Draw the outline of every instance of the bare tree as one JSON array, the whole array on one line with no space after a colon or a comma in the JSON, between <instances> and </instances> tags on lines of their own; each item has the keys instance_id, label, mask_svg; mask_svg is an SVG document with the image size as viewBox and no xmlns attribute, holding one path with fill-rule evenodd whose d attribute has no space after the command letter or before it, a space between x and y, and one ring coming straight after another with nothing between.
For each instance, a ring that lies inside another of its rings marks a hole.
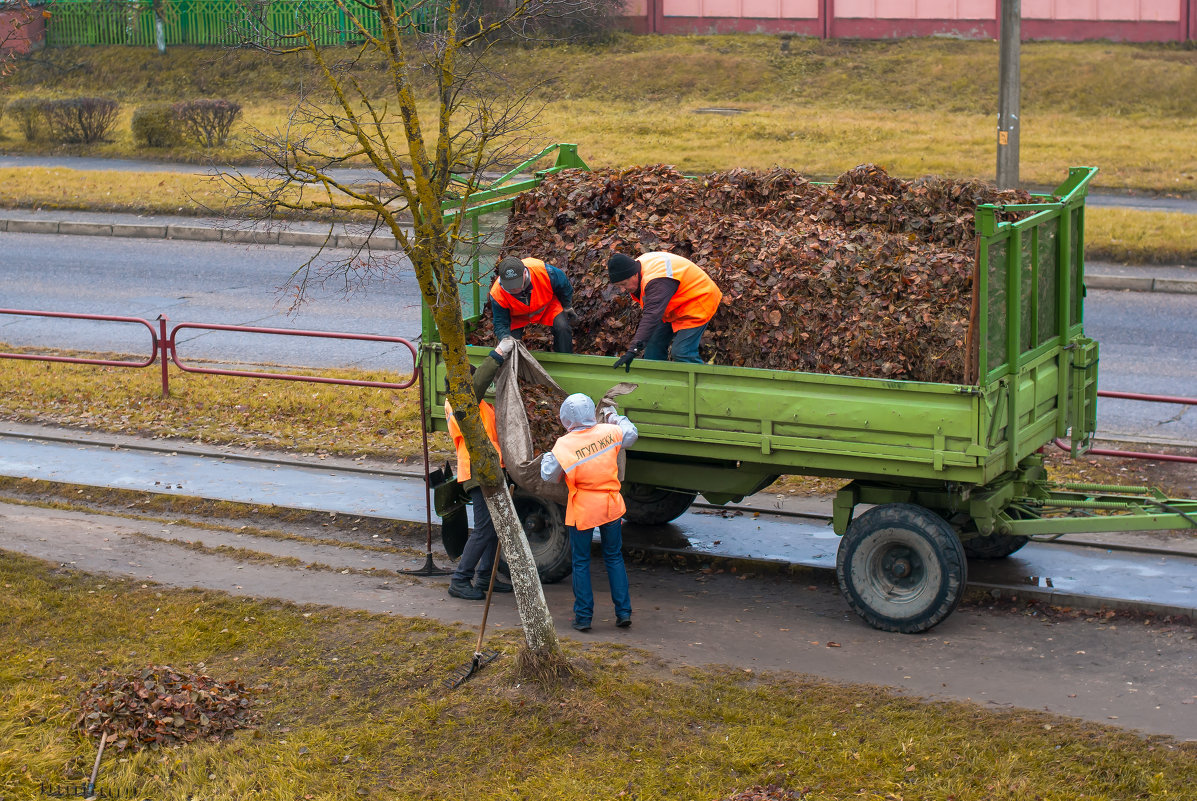
<instances>
[{"instance_id":1,"label":"bare tree","mask_svg":"<svg viewBox=\"0 0 1197 801\"><path fill-rule=\"evenodd\" d=\"M0 3L0 88L4 85L9 77L15 72L17 59L21 51L25 49L29 34L27 27L40 15L32 7L29 0L6 0Z\"/></svg>"},{"instance_id":2,"label":"bare tree","mask_svg":"<svg viewBox=\"0 0 1197 801\"><path fill-rule=\"evenodd\" d=\"M402 6L394 0L371 2L336 0L348 31L304 21L292 32L267 31L259 18L255 39L279 54L305 54L322 77L317 92L308 87L284 127L255 137L257 151L268 167L256 175L231 175L241 213L253 208L255 219L279 220L298 210L337 220L364 222L370 232L394 237L402 256L365 247L342 259L319 253L295 272L291 288L298 302L310 285L334 280L351 289L410 263L443 344L451 404L466 416L459 423L510 570L526 641L519 663L543 675L566 668L530 550L512 502L496 452L486 435L472 391L460 299L460 267L453 256L482 246L462 225L463 214L489 174L505 172L537 151L533 122L537 112L528 92L513 91L486 67L486 53L503 36L543 36L547 17L583 18L587 8L618 7L610 0L420 0ZM365 160L378 178L367 186L349 181L335 168ZM360 43L348 51L323 45L346 35ZM370 90L368 76L385 74L385 89Z\"/></svg>"}]
</instances>

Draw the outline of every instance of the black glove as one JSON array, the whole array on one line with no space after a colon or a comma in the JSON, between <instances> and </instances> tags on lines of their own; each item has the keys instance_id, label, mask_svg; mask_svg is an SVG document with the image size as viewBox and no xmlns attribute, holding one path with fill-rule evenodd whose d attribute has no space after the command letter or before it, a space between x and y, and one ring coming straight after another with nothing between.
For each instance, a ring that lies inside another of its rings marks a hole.
<instances>
[{"instance_id":1,"label":"black glove","mask_svg":"<svg viewBox=\"0 0 1197 801\"><path fill-rule=\"evenodd\" d=\"M571 326L577 322L578 316L572 306L563 308L563 313L565 316L567 321Z\"/></svg>"},{"instance_id":2,"label":"black glove","mask_svg":"<svg viewBox=\"0 0 1197 801\"><path fill-rule=\"evenodd\" d=\"M630 366L633 360L638 357L644 352L645 344L642 342L637 342L632 345L631 349L618 359L617 359L612 368L617 369L622 366L625 368L625 372L630 372Z\"/></svg>"}]
</instances>

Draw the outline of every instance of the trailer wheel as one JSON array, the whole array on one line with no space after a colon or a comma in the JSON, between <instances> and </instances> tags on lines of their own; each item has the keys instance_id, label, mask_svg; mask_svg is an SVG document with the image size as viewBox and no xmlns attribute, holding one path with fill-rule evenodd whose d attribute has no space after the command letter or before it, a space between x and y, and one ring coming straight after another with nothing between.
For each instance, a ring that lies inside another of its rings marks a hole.
<instances>
[{"instance_id":1,"label":"trailer wheel","mask_svg":"<svg viewBox=\"0 0 1197 801\"><path fill-rule=\"evenodd\" d=\"M624 483L622 489L626 507L625 518L633 523L645 525L658 525L672 521L685 512L695 500L697 493L677 491L639 483Z\"/></svg>"},{"instance_id":2,"label":"trailer wheel","mask_svg":"<svg viewBox=\"0 0 1197 801\"><path fill-rule=\"evenodd\" d=\"M979 536L966 540L962 543L964 551L968 558L981 559L998 559L1006 557L1022 548L1029 540L1024 536L993 534L988 536Z\"/></svg>"},{"instance_id":3,"label":"trailer wheel","mask_svg":"<svg viewBox=\"0 0 1197 801\"><path fill-rule=\"evenodd\" d=\"M944 519L927 509L911 504L898 503L873 507L851 523L838 548L836 570L841 590L852 609L874 628L901 633L917 633L930 629L951 614L962 596L966 581L966 558L959 538Z\"/></svg>"},{"instance_id":4,"label":"trailer wheel","mask_svg":"<svg viewBox=\"0 0 1197 801\"><path fill-rule=\"evenodd\" d=\"M515 509L531 549L541 581L545 583L554 583L569 575L572 569L572 554L562 508L557 504L532 495L520 489L515 489L512 494ZM500 569L507 573L506 560L501 560Z\"/></svg>"},{"instance_id":5,"label":"trailer wheel","mask_svg":"<svg viewBox=\"0 0 1197 801\"><path fill-rule=\"evenodd\" d=\"M1024 536L994 533L988 536L973 536L962 540L965 553L969 558L982 559L999 559L1008 556L1022 548L1029 540ZM1004 510L1007 515L1016 520L1037 517L1034 513L1015 505L1010 505ZM966 534L975 533L978 529L970 519L961 533Z\"/></svg>"}]
</instances>

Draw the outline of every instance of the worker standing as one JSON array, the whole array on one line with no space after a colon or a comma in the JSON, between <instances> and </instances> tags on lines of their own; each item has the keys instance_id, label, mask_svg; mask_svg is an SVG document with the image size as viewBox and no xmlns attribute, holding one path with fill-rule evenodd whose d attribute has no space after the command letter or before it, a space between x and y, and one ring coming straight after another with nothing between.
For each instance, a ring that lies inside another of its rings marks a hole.
<instances>
[{"instance_id":1,"label":"worker standing","mask_svg":"<svg viewBox=\"0 0 1197 801\"><path fill-rule=\"evenodd\" d=\"M635 425L612 408L604 409L604 423L597 423L594 402L585 394L573 394L566 398L560 409L560 418L568 433L558 439L551 451L542 456L541 477L546 481L555 481L564 476L569 490L565 521L570 539L572 556L574 604L573 629L586 632L591 626L594 604L590 573L591 548L594 528L599 527L602 553L616 615L616 627L630 627L632 613L627 572L622 557L622 517L626 509L620 490L617 458L620 449L632 446L639 436Z\"/></svg>"},{"instance_id":2,"label":"worker standing","mask_svg":"<svg viewBox=\"0 0 1197 801\"><path fill-rule=\"evenodd\" d=\"M485 598L497 551L498 538L480 484L472 478L470 457L455 413L447 398L444 409L449 432L457 454L457 478L469 496L474 512L474 523L450 582L448 592L450 596L468 600L481 600ZM502 340L477 370L472 367L474 395L478 401L485 431L502 460L498 439L494 406L483 400L498 368L515 347L515 341L508 336ZM512 592L511 584L495 580L494 592Z\"/></svg>"},{"instance_id":3,"label":"worker standing","mask_svg":"<svg viewBox=\"0 0 1197 801\"><path fill-rule=\"evenodd\" d=\"M508 255L497 264L497 277L490 290L490 295L495 336L498 342L509 336L522 341L525 328L530 324L537 323L551 326L553 334L553 352L573 353L573 324L577 318L572 306L573 286L563 271L538 259L530 258L519 259Z\"/></svg>"},{"instance_id":4,"label":"worker standing","mask_svg":"<svg viewBox=\"0 0 1197 801\"><path fill-rule=\"evenodd\" d=\"M622 366L629 372L632 360L641 356L650 360L665 360L671 356L674 362L703 363L699 353L700 340L710 321L717 311L723 295L713 280L698 266L684 257L664 252L648 252L634 259L621 253L614 253L608 261L609 283L627 291L642 308L643 312L630 349L614 363L615 368Z\"/></svg>"}]
</instances>

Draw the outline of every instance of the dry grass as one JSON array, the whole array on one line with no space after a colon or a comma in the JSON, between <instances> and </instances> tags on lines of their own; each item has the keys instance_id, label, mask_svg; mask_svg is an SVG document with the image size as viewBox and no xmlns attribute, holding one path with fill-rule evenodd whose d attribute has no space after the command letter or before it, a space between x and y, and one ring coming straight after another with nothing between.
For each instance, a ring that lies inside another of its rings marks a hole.
<instances>
[{"instance_id":1,"label":"dry grass","mask_svg":"<svg viewBox=\"0 0 1197 801\"><path fill-rule=\"evenodd\" d=\"M108 792L172 801L176 799L523 798L586 799L623 797L712 801L748 785L774 783L805 791L813 801L850 798L1021 799L1185 798L1197 763L1192 747L1035 713L988 711L969 704L923 703L879 689L735 670L665 670L640 651L612 646L566 647L578 671L574 680L552 690L516 684L512 677L517 631L489 640L506 654L453 693L439 683L473 653L471 633L428 621L235 598L214 592L179 590L60 569L7 552L0 561L0 683L0 791L10 798L34 797L40 783L84 783L96 750L74 730L76 696L106 668L127 671L155 662L251 685L262 719L257 731L165 751L106 752L98 785Z\"/></svg>"},{"instance_id":2,"label":"dry grass","mask_svg":"<svg viewBox=\"0 0 1197 801\"><path fill-rule=\"evenodd\" d=\"M1197 265L1197 221L1190 213L1137 211L1114 208L1089 208L1086 212L1086 258L1130 264L1184 264Z\"/></svg>"}]
</instances>

